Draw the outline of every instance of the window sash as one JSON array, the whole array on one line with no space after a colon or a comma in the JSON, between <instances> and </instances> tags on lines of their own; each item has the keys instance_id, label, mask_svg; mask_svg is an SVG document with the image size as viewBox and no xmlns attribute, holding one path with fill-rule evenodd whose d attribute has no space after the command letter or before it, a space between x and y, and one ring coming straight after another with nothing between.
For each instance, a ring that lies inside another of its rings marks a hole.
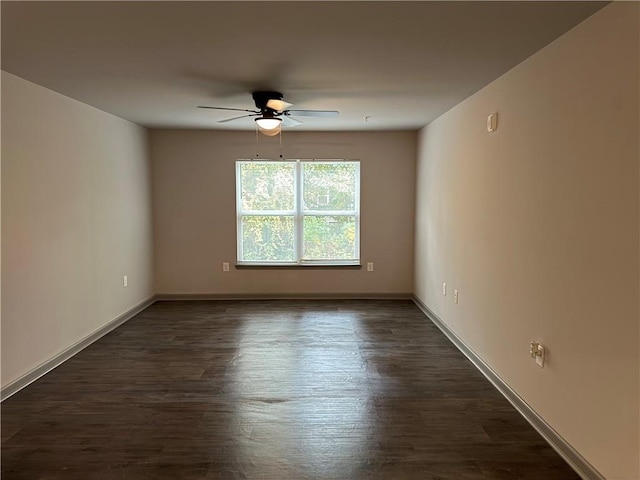
<instances>
[{"instance_id":1,"label":"window sash","mask_svg":"<svg viewBox=\"0 0 640 480\"><path fill-rule=\"evenodd\" d=\"M277 161L268 161L238 160L236 166L237 256L237 265L244 265L292 266L299 265L360 265L360 161L311 161L299 160ZM281 163L294 163L294 210L242 210L242 180L241 172L242 166L250 163L262 163L266 164ZM356 175L354 187L354 199L355 209L343 210L303 210L304 184L303 170L304 164L318 164L330 164L347 163L354 164L356 168ZM294 261L243 260L243 245L244 233L242 229L242 218L253 216L294 217ZM304 217L355 217L354 259L304 259Z\"/></svg>"}]
</instances>

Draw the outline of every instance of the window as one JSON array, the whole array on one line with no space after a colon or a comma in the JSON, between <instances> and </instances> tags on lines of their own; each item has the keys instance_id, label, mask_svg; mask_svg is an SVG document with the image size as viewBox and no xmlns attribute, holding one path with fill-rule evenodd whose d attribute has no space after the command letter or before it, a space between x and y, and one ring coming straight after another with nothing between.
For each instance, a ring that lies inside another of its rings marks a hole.
<instances>
[{"instance_id":1,"label":"window","mask_svg":"<svg viewBox=\"0 0 640 480\"><path fill-rule=\"evenodd\" d=\"M360 164L356 161L236 161L237 243L238 265L359 265L359 230Z\"/></svg>"}]
</instances>

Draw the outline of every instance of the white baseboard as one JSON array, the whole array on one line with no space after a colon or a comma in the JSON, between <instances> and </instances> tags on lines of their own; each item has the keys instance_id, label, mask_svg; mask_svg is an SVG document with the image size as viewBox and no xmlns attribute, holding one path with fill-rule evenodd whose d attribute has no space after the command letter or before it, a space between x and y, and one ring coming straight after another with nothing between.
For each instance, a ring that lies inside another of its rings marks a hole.
<instances>
[{"instance_id":1,"label":"white baseboard","mask_svg":"<svg viewBox=\"0 0 640 480\"><path fill-rule=\"evenodd\" d=\"M606 480L604 476L600 473L588 462L540 416L470 348L428 307L414 295L413 301L432 323L442 331L447 337L474 365L496 388L549 444L576 472L584 480Z\"/></svg>"},{"instance_id":2,"label":"white baseboard","mask_svg":"<svg viewBox=\"0 0 640 480\"><path fill-rule=\"evenodd\" d=\"M3 401L19 391L58 366L100 338L121 325L155 302L155 296L151 296L118 317L69 347L17 379L11 382L2 388L0 394L0 401Z\"/></svg>"},{"instance_id":3,"label":"white baseboard","mask_svg":"<svg viewBox=\"0 0 640 480\"><path fill-rule=\"evenodd\" d=\"M186 300L412 300L414 296L410 293L338 293L316 294L311 293L295 294L288 293L264 294L226 294L204 293L200 294L182 293L163 293L155 295L156 301L163 301Z\"/></svg>"}]
</instances>

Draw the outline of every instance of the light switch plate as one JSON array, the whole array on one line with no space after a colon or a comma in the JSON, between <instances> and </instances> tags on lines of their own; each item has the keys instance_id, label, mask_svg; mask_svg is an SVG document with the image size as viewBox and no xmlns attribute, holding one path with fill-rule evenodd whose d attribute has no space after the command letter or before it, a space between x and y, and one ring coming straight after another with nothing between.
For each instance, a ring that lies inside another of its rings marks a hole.
<instances>
[{"instance_id":1,"label":"light switch plate","mask_svg":"<svg viewBox=\"0 0 640 480\"><path fill-rule=\"evenodd\" d=\"M545 349L542 345L538 345L537 352L538 350L538 354L535 359L537 365L541 367L542 368L544 368L545 354Z\"/></svg>"},{"instance_id":2,"label":"light switch plate","mask_svg":"<svg viewBox=\"0 0 640 480\"><path fill-rule=\"evenodd\" d=\"M487 118L487 131L490 132L494 132L497 128L497 113L492 113L494 114L490 114Z\"/></svg>"}]
</instances>

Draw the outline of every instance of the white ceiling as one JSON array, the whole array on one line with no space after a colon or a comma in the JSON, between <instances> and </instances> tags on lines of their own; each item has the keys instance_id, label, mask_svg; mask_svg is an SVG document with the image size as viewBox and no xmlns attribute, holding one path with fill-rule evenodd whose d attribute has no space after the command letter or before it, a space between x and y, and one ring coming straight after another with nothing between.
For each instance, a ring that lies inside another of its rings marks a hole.
<instances>
[{"instance_id":1,"label":"white ceiling","mask_svg":"<svg viewBox=\"0 0 640 480\"><path fill-rule=\"evenodd\" d=\"M113 114L148 127L177 128L254 129L252 118L220 124L216 122L239 113L196 109L197 104L254 109L250 91L275 88L294 108L340 110L339 119L307 118L296 130L418 129L546 45L607 3L590 1L510 2L394 2L311 2L170 2L156 1L134 2L2 2L2 69Z\"/></svg>"}]
</instances>

